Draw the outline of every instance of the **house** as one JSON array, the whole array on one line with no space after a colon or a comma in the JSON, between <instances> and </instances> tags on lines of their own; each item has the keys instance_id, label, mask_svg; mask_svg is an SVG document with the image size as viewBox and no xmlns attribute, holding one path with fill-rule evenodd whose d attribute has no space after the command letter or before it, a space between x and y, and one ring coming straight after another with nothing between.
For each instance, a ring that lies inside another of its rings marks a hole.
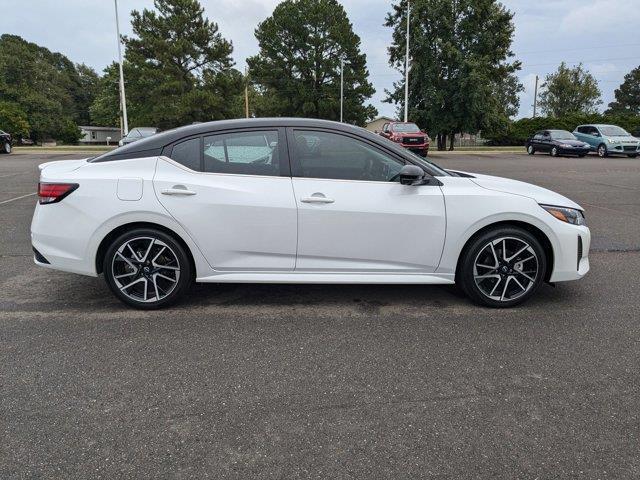
<instances>
[{"instance_id":1,"label":"house","mask_svg":"<svg viewBox=\"0 0 640 480\"><path fill-rule=\"evenodd\" d=\"M121 138L121 132L119 128L115 127L84 126L83 126L79 126L82 136L79 141L80 144L118 144L118 142Z\"/></svg>"},{"instance_id":2,"label":"house","mask_svg":"<svg viewBox=\"0 0 640 480\"><path fill-rule=\"evenodd\" d=\"M396 121L398 120L396 120L385 116L381 116L367 123L365 127L368 130L374 132L378 132L382 130L382 126L386 123Z\"/></svg>"}]
</instances>

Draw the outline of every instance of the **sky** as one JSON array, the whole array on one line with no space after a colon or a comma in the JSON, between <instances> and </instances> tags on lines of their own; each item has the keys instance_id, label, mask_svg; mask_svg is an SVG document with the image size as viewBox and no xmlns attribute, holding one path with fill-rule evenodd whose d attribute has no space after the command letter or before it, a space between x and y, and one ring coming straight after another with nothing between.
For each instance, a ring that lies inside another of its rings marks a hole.
<instances>
[{"instance_id":1,"label":"sky","mask_svg":"<svg viewBox=\"0 0 640 480\"><path fill-rule=\"evenodd\" d=\"M581 62L597 78L602 93L603 109L613 100L615 90L629 71L640 65L640 0L503 0L503 4L514 13L515 33L513 48L515 55L524 65L518 76L524 87L518 117L531 116L536 74L543 81L545 75L556 70L561 60L573 65ZM99 71L117 58L114 4L113 0L0 0L0 9L3 13L0 33L12 33L52 50L63 53L76 63L85 63ZM402 75L388 66L386 49L391 40L391 29L382 25L392 2L379 0L341 0L355 31L361 37L361 48L367 56L370 79L377 91L370 101L382 115L394 117L397 106L383 102L385 92ZM271 14L278 0L200 0L208 17L219 25L220 33L234 45L233 55L237 68L244 69L245 59L259 51L254 31L257 24ZM119 0L121 34L130 34L130 11L153 7L153 0Z\"/></svg>"}]
</instances>

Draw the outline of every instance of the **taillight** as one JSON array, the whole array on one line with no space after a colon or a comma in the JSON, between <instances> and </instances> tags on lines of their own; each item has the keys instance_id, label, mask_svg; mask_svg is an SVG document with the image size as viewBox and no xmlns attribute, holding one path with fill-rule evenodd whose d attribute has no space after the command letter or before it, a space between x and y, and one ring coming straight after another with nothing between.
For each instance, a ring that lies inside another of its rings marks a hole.
<instances>
[{"instance_id":1,"label":"taillight","mask_svg":"<svg viewBox=\"0 0 640 480\"><path fill-rule=\"evenodd\" d=\"M49 204L59 202L79 187L79 185L75 183L38 183L38 195L40 204Z\"/></svg>"}]
</instances>

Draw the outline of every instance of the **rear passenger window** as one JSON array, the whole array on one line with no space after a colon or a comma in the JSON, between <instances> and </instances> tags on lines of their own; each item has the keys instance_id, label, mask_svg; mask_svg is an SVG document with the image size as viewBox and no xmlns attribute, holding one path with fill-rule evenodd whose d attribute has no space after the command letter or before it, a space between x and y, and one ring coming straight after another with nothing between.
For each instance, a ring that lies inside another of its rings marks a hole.
<instances>
[{"instance_id":1,"label":"rear passenger window","mask_svg":"<svg viewBox=\"0 0 640 480\"><path fill-rule=\"evenodd\" d=\"M211 173L222 173L256 175L279 176L280 172L278 149L278 131L251 131L226 134L213 135L204 138L203 150L204 156L204 171Z\"/></svg>"},{"instance_id":2,"label":"rear passenger window","mask_svg":"<svg viewBox=\"0 0 640 480\"><path fill-rule=\"evenodd\" d=\"M194 171L200 171L200 138L193 138L174 145L171 155L171 158L175 161Z\"/></svg>"}]
</instances>

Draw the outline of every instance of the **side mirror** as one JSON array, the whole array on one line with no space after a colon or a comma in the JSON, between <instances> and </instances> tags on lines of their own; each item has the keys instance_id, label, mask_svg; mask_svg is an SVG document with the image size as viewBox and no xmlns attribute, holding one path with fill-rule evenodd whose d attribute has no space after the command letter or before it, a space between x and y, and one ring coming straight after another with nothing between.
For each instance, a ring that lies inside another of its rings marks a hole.
<instances>
[{"instance_id":1,"label":"side mirror","mask_svg":"<svg viewBox=\"0 0 640 480\"><path fill-rule=\"evenodd\" d=\"M412 164L408 164L403 166L399 173L399 177L401 185L418 185L422 184L425 174L421 167Z\"/></svg>"}]
</instances>

